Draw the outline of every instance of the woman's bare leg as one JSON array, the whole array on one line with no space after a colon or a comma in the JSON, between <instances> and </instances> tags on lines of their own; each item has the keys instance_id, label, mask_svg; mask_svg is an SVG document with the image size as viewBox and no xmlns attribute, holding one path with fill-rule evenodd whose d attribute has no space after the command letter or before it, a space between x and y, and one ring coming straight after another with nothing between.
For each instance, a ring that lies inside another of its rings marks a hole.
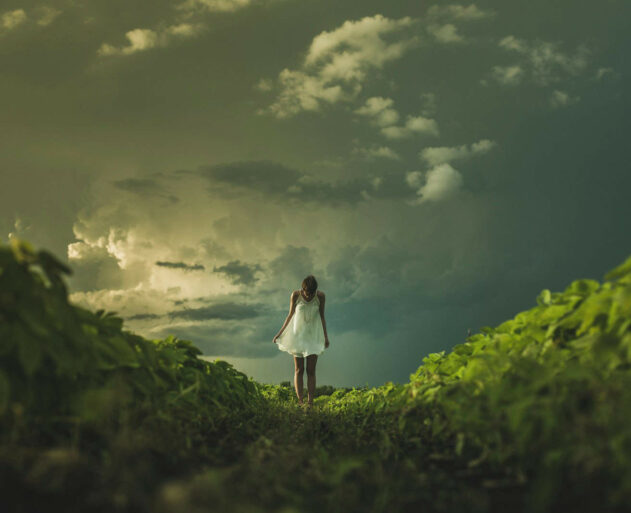
<instances>
[{"instance_id":1,"label":"woman's bare leg","mask_svg":"<svg viewBox=\"0 0 631 513\"><path fill-rule=\"evenodd\" d=\"M299 404L303 404L303 385L304 363L304 357L300 357L294 356L295 369L294 380L294 384Z\"/></svg>"},{"instance_id":2,"label":"woman's bare leg","mask_svg":"<svg viewBox=\"0 0 631 513\"><path fill-rule=\"evenodd\" d=\"M308 404L313 406L313 401L315 396L316 380L315 370L317 361L318 355L314 354L307 356L307 377L308 399Z\"/></svg>"}]
</instances>

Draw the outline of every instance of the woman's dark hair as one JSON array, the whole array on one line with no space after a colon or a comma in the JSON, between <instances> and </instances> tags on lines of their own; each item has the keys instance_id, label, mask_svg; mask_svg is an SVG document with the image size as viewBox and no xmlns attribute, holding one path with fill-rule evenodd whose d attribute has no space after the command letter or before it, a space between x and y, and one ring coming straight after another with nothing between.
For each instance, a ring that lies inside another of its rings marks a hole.
<instances>
[{"instance_id":1,"label":"woman's dark hair","mask_svg":"<svg viewBox=\"0 0 631 513\"><path fill-rule=\"evenodd\" d=\"M316 290L318 285L316 278L312 275L308 275L302 282L302 288L309 293L309 295L313 294Z\"/></svg>"}]
</instances>

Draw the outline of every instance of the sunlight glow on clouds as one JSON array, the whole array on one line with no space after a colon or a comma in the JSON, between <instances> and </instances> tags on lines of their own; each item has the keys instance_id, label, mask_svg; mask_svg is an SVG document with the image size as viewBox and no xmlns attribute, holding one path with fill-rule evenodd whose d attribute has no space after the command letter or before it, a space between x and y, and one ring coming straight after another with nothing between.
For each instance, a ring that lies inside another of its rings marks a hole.
<instances>
[{"instance_id":1,"label":"sunlight glow on clouds","mask_svg":"<svg viewBox=\"0 0 631 513\"><path fill-rule=\"evenodd\" d=\"M427 31L434 36L437 41L444 43L454 43L463 42L464 38L459 34L458 34L456 26L452 24L436 25L432 24L427 27Z\"/></svg>"},{"instance_id":2,"label":"sunlight glow on clouds","mask_svg":"<svg viewBox=\"0 0 631 513\"><path fill-rule=\"evenodd\" d=\"M439 135L438 125L434 119L426 118L422 116L414 116L408 115L404 124L400 126L396 125L400 117L399 113L392 107L394 102L391 98L375 97L371 97L366 100L365 104L354 111L354 112L371 120L373 124L379 127L382 135L389 139L402 139L410 136L415 133L427 133L435 136Z\"/></svg>"},{"instance_id":3,"label":"sunlight glow on clouds","mask_svg":"<svg viewBox=\"0 0 631 513\"><path fill-rule=\"evenodd\" d=\"M32 21L41 27L45 27L51 24L63 12L52 7L42 5L29 10L29 14L23 9L17 9L3 12L0 16L0 33L12 31L21 26L25 26Z\"/></svg>"},{"instance_id":4,"label":"sunlight glow on clouds","mask_svg":"<svg viewBox=\"0 0 631 513\"><path fill-rule=\"evenodd\" d=\"M355 110L357 114L371 118L376 125L382 127L394 125L398 122L400 116L396 110L391 107L395 103L391 98L376 97L372 97L367 99L364 105Z\"/></svg>"},{"instance_id":5,"label":"sunlight glow on clouds","mask_svg":"<svg viewBox=\"0 0 631 513\"><path fill-rule=\"evenodd\" d=\"M298 70L285 69L280 72L276 83L280 91L276 99L267 109L263 109L259 113L269 112L280 119L290 117L302 111L319 111L323 104L354 100L360 92L370 72L383 68L386 63L398 59L408 50L418 43L418 36L408 33L409 28L417 21L409 17L393 20L378 14L371 17L365 17L356 21L346 21L339 27L331 31L324 31L314 38L308 50L302 66ZM387 36L394 40L386 40Z\"/></svg>"},{"instance_id":6,"label":"sunlight glow on clouds","mask_svg":"<svg viewBox=\"0 0 631 513\"><path fill-rule=\"evenodd\" d=\"M408 186L415 189L418 197L412 200L407 200L408 205L418 205L430 201L434 202L446 199L454 195L463 186L464 181L460 172L452 167L449 163L454 160L460 160L469 158L477 154L483 154L497 146L497 142L487 139L483 139L468 146L464 145L449 147L429 147L422 149L418 156L432 167L425 174L420 171L413 171L406 173L405 180Z\"/></svg>"},{"instance_id":7,"label":"sunlight glow on clouds","mask_svg":"<svg viewBox=\"0 0 631 513\"><path fill-rule=\"evenodd\" d=\"M406 181L413 187L419 187L417 191L418 198L414 200L409 200L408 204L415 205L430 201L439 201L451 197L463 184L463 179L461 173L456 170L448 163L444 163L436 166L427 171L424 184L420 186L420 173L417 171L409 173L406 177Z\"/></svg>"},{"instance_id":8,"label":"sunlight glow on clouds","mask_svg":"<svg viewBox=\"0 0 631 513\"><path fill-rule=\"evenodd\" d=\"M419 153L419 157L430 165L435 165L459 159L464 159L472 156L476 154L486 153L496 146L496 142L486 139L481 140L470 145L471 146L464 145L449 147L445 146L441 147L429 147L425 148Z\"/></svg>"},{"instance_id":9,"label":"sunlight glow on clouds","mask_svg":"<svg viewBox=\"0 0 631 513\"><path fill-rule=\"evenodd\" d=\"M584 5L579 13L571 1L531 4L526 17L521 6L499 1L460 5L447 2L308 2L277 0L172 0L131 4L122 10L108 1L40 0L0 7L3 66L0 87L6 104L4 143L12 151L0 153L0 190L12 191L0 205L2 233L52 244L72 264L71 300L89 308L116 311L143 335L161 337L171 333L192 339L206 354L250 357L253 369L261 369L277 358L292 367L270 342L286 316L290 293L309 272L316 275L330 302L330 326L341 376L350 380L342 367L364 349L383 352L356 375L377 375L389 357L396 373L431 349L457 341L465 332L462 316L469 312L472 325L510 303L499 295L520 287L535 271L544 274L562 262L581 230L565 230L567 220L582 219L584 200L594 201L593 184L609 186L607 197L624 190L624 144L627 68L619 43L624 42L622 5ZM599 223L620 227L609 208L596 208ZM613 173L600 182L592 170L622 147L602 173ZM554 242L543 258L534 251L541 240ZM591 49L600 53L592 63Z\"/></svg>"},{"instance_id":10,"label":"sunlight glow on clouds","mask_svg":"<svg viewBox=\"0 0 631 513\"><path fill-rule=\"evenodd\" d=\"M0 27L6 30L12 30L26 21L27 17L26 12L22 9L17 9L12 11L8 11L2 14L0 18Z\"/></svg>"},{"instance_id":11,"label":"sunlight glow on clouds","mask_svg":"<svg viewBox=\"0 0 631 513\"><path fill-rule=\"evenodd\" d=\"M204 30L203 26L199 24L182 23L182 24L168 26L157 31L150 29L144 29L140 28L128 31L125 35L129 42L128 46L116 47L106 43L103 43L97 52L100 56L123 55L129 55L137 52L144 51L154 48L166 46L176 39L181 38L189 38L198 34Z\"/></svg>"},{"instance_id":12,"label":"sunlight glow on clouds","mask_svg":"<svg viewBox=\"0 0 631 513\"><path fill-rule=\"evenodd\" d=\"M438 126L435 120L418 116L414 116L408 115L405 124L401 126L393 126L383 127L381 131L384 136L389 139L400 139L409 137L416 133L426 133L431 135L438 136L439 134Z\"/></svg>"}]
</instances>

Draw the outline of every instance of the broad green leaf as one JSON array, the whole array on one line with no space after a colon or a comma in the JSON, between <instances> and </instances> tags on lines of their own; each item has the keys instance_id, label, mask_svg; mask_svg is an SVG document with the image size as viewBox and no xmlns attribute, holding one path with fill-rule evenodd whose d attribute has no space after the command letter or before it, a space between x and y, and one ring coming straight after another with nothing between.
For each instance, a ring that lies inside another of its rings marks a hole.
<instances>
[{"instance_id":1,"label":"broad green leaf","mask_svg":"<svg viewBox=\"0 0 631 513\"><path fill-rule=\"evenodd\" d=\"M42 351L41 342L37 339L20 324L16 323L13 328L14 334L18 347L18 353L20 362L25 373L29 376L33 375L41 363L42 357Z\"/></svg>"},{"instance_id":2,"label":"broad green leaf","mask_svg":"<svg viewBox=\"0 0 631 513\"><path fill-rule=\"evenodd\" d=\"M551 301L551 292L549 289L545 289L540 292L536 299L538 305L549 305Z\"/></svg>"},{"instance_id":3,"label":"broad green leaf","mask_svg":"<svg viewBox=\"0 0 631 513\"><path fill-rule=\"evenodd\" d=\"M616 280L627 276L631 274L631 255L626 260L615 268L609 271L604 277L605 280L610 281Z\"/></svg>"}]
</instances>

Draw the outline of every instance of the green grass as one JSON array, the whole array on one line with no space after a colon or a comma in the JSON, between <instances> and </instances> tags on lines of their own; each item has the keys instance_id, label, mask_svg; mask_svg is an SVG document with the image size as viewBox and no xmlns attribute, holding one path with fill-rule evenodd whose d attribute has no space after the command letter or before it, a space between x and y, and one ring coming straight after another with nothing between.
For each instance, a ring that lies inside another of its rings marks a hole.
<instances>
[{"instance_id":1,"label":"green grass","mask_svg":"<svg viewBox=\"0 0 631 513\"><path fill-rule=\"evenodd\" d=\"M313 411L300 409L290 382L274 385L256 382L224 361L206 362L192 342L171 337L151 341L125 330L116 312L92 312L68 303L63 275L72 272L49 253L16 239L0 250L0 493L11 511L301 512L514 511L629 511L631 499L631 258L606 275L603 284L593 280L575 280L562 292L541 291L534 307L495 327L485 327L448 351L426 355L408 383L356 388L318 387Z\"/></svg>"}]
</instances>

